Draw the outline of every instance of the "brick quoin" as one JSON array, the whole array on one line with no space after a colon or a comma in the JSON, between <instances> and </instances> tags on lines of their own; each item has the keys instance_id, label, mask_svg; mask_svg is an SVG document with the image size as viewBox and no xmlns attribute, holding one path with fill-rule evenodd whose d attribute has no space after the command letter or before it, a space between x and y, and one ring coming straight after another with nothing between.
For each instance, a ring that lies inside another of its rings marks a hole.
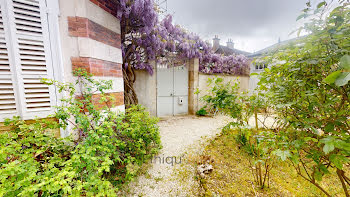
<instances>
[{"instance_id":1,"label":"brick quoin","mask_svg":"<svg viewBox=\"0 0 350 197\"><path fill-rule=\"evenodd\" d=\"M110 108L119 106L124 105L124 92L117 92L113 93L107 93L104 95L107 99L107 101L103 102L101 102L102 95L100 94L96 94L92 95L92 104L98 109L103 109L105 106L110 107ZM77 99L81 99L83 97L78 96ZM85 107L84 111L88 111L87 110Z\"/></svg>"},{"instance_id":2,"label":"brick quoin","mask_svg":"<svg viewBox=\"0 0 350 197\"><path fill-rule=\"evenodd\" d=\"M121 35L105 27L86 18L82 17L68 17L68 23L69 35L75 37L87 37L92 39L117 48L121 48Z\"/></svg>"},{"instance_id":3,"label":"brick quoin","mask_svg":"<svg viewBox=\"0 0 350 197\"><path fill-rule=\"evenodd\" d=\"M104 95L106 96L114 98L105 102L100 103L100 102L102 95L100 94L96 94L92 96L92 102L98 109L102 109L106 105L110 107L115 106L119 106L124 105L124 92L118 92L114 93L108 93Z\"/></svg>"},{"instance_id":4,"label":"brick quoin","mask_svg":"<svg viewBox=\"0 0 350 197\"><path fill-rule=\"evenodd\" d=\"M90 1L98 6L107 12L116 17L117 17L118 11L117 12L116 1L114 0L90 0Z\"/></svg>"},{"instance_id":5,"label":"brick quoin","mask_svg":"<svg viewBox=\"0 0 350 197\"><path fill-rule=\"evenodd\" d=\"M122 70L122 65L118 63L111 62L92 58L86 57L72 57L71 59L72 65L72 69L75 70L79 68L83 69L95 76L113 77L117 77L119 78L123 77Z\"/></svg>"}]
</instances>

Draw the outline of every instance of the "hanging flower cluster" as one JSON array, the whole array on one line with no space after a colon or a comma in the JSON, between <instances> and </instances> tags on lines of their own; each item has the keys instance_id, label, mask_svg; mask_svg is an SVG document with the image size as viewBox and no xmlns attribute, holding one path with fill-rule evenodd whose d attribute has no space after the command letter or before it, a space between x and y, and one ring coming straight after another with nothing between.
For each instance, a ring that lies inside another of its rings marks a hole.
<instances>
[{"instance_id":1,"label":"hanging flower cluster","mask_svg":"<svg viewBox=\"0 0 350 197\"><path fill-rule=\"evenodd\" d=\"M122 38L122 48L124 60L124 68L131 66L136 69L145 69L152 75L153 69L149 62L153 60L157 62L164 58L159 57L177 56L175 58L186 60L196 58L200 59L200 71L206 73L222 73L244 75L248 74L248 59L244 56L240 55L224 56L214 53L209 44L201 40L199 36L187 31L178 25L174 25L170 15L160 21L158 15L156 6L152 0L118 0L116 5L118 12L117 16L120 20L121 24Z\"/></svg>"}]
</instances>

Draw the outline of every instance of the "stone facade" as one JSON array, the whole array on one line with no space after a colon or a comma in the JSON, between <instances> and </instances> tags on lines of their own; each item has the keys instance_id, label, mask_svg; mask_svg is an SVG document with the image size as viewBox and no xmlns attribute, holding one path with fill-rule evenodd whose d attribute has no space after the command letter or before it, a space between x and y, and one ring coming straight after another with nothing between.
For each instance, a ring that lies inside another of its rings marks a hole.
<instances>
[{"instance_id":1,"label":"stone facade","mask_svg":"<svg viewBox=\"0 0 350 197\"><path fill-rule=\"evenodd\" d=\"M90 38L99 42L112 46L116 48L121 48L121 41L120 34L117 33L96 23L89 19L81 17L68 17L68 22L69 34L70 36L81 37L85 37Z\"/></svg>"},{"instance_id":2,"label":"stone facade","mask_svg":"<svg viewBox=\"0 0 350 197\"><path fill-rule=\"evenodd\" d=\"M97 79L108 80L112 80L115 87L108 94L115 98L109 104L115 105L118 110L124 111L124 94L123 85L122 62L121 40L120 31L120 22L116 17L115 2L111 0L75 0L69 1L63 0L59 0L60 6L60 19L59 19L63 60L65 79L66 82L71 82L75 79L72 75L74 70L81 68L92 74ZM97 94L93 96L96 105L101 105L98 101L101 96Z\"/></svg>"},{"instance_id":3,"label":"stone facade","mask_svg":"<svg viewBox=\"0 0 350 197\"><path fill-rule=\"evenodd\" d=\"M79 68L83 69L90 73L94 76L111 77L121 78L123 77L122 70L122 64L118 63L101 60L93 58L85 57L73 57L71 58L73 71Z\"/></svg>"},{"instance_id":4,"label":"stone facade","mask_svg":"<svg viewBox=\"0 0 350 197\"><path fill-rule=\"evenodd\" d=\"M115 1L111 0L90 0L90 1L106 11L107 12L116 17L117 15L117 10L115 6L114 7Z\"/></svg>"}]
</instances>

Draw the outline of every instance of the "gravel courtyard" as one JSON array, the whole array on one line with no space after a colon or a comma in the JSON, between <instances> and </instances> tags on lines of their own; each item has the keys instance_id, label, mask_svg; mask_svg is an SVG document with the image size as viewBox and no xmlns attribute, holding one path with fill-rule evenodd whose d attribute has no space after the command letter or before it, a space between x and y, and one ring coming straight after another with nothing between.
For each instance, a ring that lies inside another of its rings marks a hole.
<instances>
[{"instance_id":1,"label":"gravel courtyard","mask_svg":"<svg viewBox=\"0 0 350 197\"><path fill-rule=\"evenodd\" d=\"M205 137L212 137L221 132L222 127L229 123L230 118L222 115L218 115L214 117L204 117L188 116L172 117L159 122L160 131L163 148L158 156L151 161L151 166L145 174L139 177L133 182L128 185L124 192L124 195L129 196L147 196L151 197L164 196L187 196L186 192L186 188L183 188L183 184L180 184L174 175L176 173L176 169L180 166L180 162L184 163L186 160L186 151L203 141Z\"/></svg>"}]
</instances>

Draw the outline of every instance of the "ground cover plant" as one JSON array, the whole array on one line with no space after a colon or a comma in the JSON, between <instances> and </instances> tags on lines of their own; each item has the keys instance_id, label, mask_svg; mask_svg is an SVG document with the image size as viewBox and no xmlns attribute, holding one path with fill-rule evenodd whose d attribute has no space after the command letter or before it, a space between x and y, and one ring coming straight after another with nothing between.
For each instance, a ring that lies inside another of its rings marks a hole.
<instances>
[{"instance_id":1,"label":"ground cover plant","mask_svg":"<svg viewBox=\"0 0 350 197\"><path fill-rule=\"evenodd\" d=\"M141 106L132 106L126 112L117 114L113 109L112 98L107 92L111 87L111 81L97 81L84 71L79 70L75 73L77 80L75 84L61 84L55 81L45 80L49 84L55 84L61 92L65 92L66 96L62 100L62 105L57 107L57 113L53 116L57 121L36 120L30 123L17 119L7 120L6 124L12 128L8 131L0 134L0 196L117 196L118 188L123 184L133 179L142 163L155 154L160 147L160 138L156 118L152 118ZM58 128L65 128L70 124L73 135L67 138L55 138L50 130ZM94 99L96 93L101 95L98 100Z\"/></svg>"}]
</instances>

